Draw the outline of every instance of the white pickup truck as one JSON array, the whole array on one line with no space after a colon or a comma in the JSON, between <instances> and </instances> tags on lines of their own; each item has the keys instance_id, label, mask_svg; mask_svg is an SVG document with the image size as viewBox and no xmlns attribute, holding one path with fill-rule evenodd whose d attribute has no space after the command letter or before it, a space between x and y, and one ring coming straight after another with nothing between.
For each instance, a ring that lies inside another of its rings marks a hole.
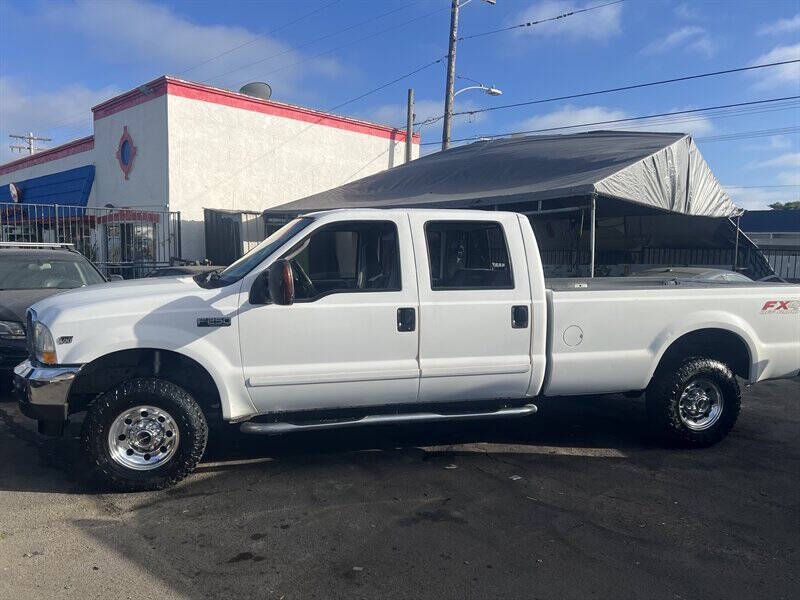
<instances>
[{"instance_id":1,"label":"white pickup truck","mask_svg":"<svg viewBox=\"0 0 800 600\"><path fill-rule=\"evenodd\" d=\"M18 382L27 388L20 409L38 422L41 433L60 434L70 414L86 411L81 437L97 473L114 487L127 490L157 489L175 483L192 471L204 452L209 428L218 422L239 423L243 433L265 434L374 424L519 417L534 414L536 396L646 392L648 413L656 432L674 444L705 447L722 439L735 424L741 403L737 376L749 382L797 376L800 370L800 285L632 279L545 280L533 231L525 216L504 212L441 210L343 210L311 214L292 221L231 266L217 273L109 284L64 293L39 302L29 310L27 328L30 359L17 367Z\"/></svg>"}]
</instances>

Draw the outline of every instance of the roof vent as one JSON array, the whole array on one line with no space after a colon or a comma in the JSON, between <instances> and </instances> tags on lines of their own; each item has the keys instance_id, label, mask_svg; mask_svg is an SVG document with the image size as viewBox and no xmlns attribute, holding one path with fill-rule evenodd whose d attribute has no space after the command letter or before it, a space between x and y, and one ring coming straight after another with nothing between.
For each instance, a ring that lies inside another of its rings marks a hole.
<instances>
[{"instance_id":1,"label":"roof vent","mask_svg":"<svg viewBox=\"0 0 800 600\"><path fill-rule=\"evenodd\" d=\"M264 82L252 82L246 84L240 88L239 93L264 100L268 100L271 98L272 90L271 86Z\"/></svg>"}]
</instances>

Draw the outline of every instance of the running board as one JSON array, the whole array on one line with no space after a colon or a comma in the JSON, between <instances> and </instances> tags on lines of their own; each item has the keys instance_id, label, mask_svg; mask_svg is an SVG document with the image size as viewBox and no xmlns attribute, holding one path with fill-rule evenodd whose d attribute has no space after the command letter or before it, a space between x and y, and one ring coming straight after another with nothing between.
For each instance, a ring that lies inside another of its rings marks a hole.
<instances>
[{"instance_id":1,"label":"running board","mask_svg":"<svg viewBox=\"0 0 800 600\"><path fill-rule=\"evenodd\" d=\"M370 415L357 419L348 420L313 422L305 424L298 424L287 422L264 423L256 422L245 422L240 425L241 432L251 434L258 434L275 435L302 431L325 430L368 425L418 423L475 420L529 416L538 412L535 404L528 404L521 407L500 409L495 411L485 412L443 414L433 413L410 413L404 414Z\"/></svg>"}]
</instances>

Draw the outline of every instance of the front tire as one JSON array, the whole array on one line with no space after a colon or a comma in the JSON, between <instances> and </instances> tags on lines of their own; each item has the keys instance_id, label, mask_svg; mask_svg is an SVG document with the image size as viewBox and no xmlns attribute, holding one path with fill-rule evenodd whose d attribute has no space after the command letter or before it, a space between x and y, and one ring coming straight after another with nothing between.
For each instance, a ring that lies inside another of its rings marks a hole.
<instances>
[{"instance_id":1,"label":"front tire","mask_svg":"<svg viewBox=\"0 0 800 600\"><path fill-rule=\"evenodd\" d=\"M705 358L689 358L675 367L667 367L658 371L646 393L646 403L649 422L654 433L670 445L682 447L707 447L715 444L727 436L737 420L741 404L740 390L735 376L728 366L717 360Z\"/></svg>"},{"instance_id":2,"label":"front tire","mask_svg":"<svg viewBox=\"0 0 800 600\"><path fill-rule=\"evenodd\" d=\"M203 454L208 439L208 426L202 409L186 390L171 382L155 378L136 378L122 383L101 395L89 408L82 429L82 446L88 454L97 476L103 484L120 491L143 491L163 489L180 481L193 471Z\"/></svg>"}]
</instances>

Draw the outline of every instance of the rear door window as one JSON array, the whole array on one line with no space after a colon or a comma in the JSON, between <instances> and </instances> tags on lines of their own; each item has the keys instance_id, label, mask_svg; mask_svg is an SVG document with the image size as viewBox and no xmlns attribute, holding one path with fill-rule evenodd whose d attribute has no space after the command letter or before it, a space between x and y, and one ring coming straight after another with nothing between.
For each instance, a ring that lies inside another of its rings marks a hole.
<instances>
[{"instance_id":1,"label":"rear door window","mask_svg":"<svg viewBox=\"0 0 800 600\"><path fill-rule=\"evenodd\" d=\"M514 287L508 249L501 223L492 221L431 221L426 224L425 230L431 277L431 290L472 289L510 289Z\"/></svg>"}]
</instances>

